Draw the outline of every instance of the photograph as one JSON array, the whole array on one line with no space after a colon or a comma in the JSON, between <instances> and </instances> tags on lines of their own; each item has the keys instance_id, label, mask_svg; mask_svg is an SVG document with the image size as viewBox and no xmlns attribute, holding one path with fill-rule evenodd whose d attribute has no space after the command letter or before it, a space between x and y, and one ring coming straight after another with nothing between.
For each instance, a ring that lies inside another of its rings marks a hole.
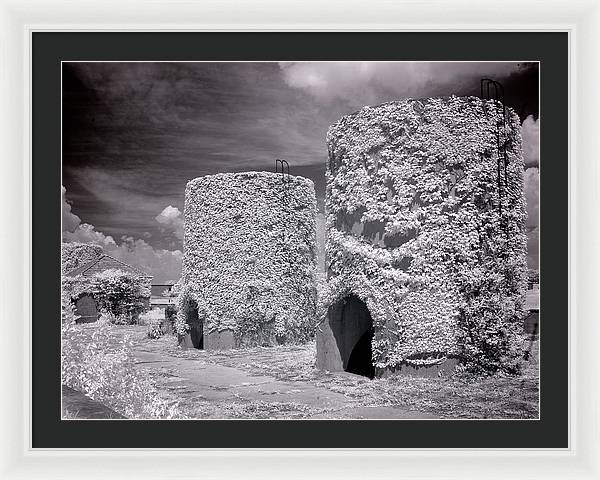
<instances>
[{"instance_id":1,"label":"photograph","mask_svg":"<svg viewBox=\"0 0 600 480\"><path fill-rule=\"evenodd\" d=\"M100 61L61 61L61 319L54 324L60 331L61 420L342 420L540 420L540 78L545 76L537 60L489 61Z\"/></svg>"}]
</instances>

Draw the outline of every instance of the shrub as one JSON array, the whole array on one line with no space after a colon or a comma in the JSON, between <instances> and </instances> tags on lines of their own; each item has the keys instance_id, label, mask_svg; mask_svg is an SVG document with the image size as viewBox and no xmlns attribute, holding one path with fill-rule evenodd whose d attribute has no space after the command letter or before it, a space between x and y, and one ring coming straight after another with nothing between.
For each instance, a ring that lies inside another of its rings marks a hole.
<instances>
[{"instance_id":1,"label":"shrub","mask_svg":"<svg viewBox=\"0 0 600 480\"><path fill-rule=\"evenodd\" d=\"M155 339L160 338L164 333L162 326L162 321L157 319L151 319L147 324L147 334L148 338Z\"/></svg>"},{"instance_id":2,"label":"shrub","mask_svg":"<svg viewBox=\"0 0 600 480\"><path fill-rule=\"evenodd\" d=\"M120 270L110 269L95 275L91 289L100 310L112 314L116 320L115 323L131 324L136 322L139 314L145 310L146 306L146 301L150 296L150 290L147 279L124 272Z\"/></svg>"},{"instance_id":3,"label":"shrub","mask_svg":"<svg viewBox=\"0 0 600 480\"><path fill-rule=\"evenodd\" d=\"M111 327L105 320L92 325L78 325L67 323L62 323L62 351L61 355L62 383L83 393L91 398L100 402L129 418L169 418L174 415L176 406L168 407L167 402L160 397L154 383L140 370L136 369L132 349L132 342L127 336L119 343L111 334Z\"/></svg>"},{"instance_id":4,"label":"shrub","mask_svg":"<svg viewBox=\"0 0 600 480\"><path fill-rule=\"evenodd\" d=\"M147 337L155 339L160 337L166 333L165 317L164 312L160 309L153 309L140 315L139 319L138 324L147 326Z\"/></svg>"}]
</instances>

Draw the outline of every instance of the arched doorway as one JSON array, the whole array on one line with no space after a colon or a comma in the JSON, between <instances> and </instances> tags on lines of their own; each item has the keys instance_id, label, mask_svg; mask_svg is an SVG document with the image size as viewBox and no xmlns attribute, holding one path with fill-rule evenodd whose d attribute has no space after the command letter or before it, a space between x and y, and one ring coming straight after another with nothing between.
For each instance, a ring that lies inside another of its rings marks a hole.
<instances>
[{"instance_id":1,"label":"arched doorway","mask_svg":"<svg viewBox=\"0 0 600 480\"><path fill-rule=\"evenodd\" d=\"M369 311L365 303L354 295L350 295L330 307L329 312L329 323L341 357L343 369L348 372L372 378L375 376L375 368L372 361L372 341L374 333L373 322Z\"/></svg>"},{"instance_id":2,"label":"arched doorway","mask_svg":"<svg viewBox=\"0 0 600 480\"><path fill-rule=\"evenodd\" d=\"M203 324L202 319L199 318L198 306L196 301L190 298L186 301L185 308L185 314L186 322L189 328L187 335L180 337L179 342L184 348L189 348L204 349L204 345Z\"/></svg>"},{"instance_id":3,"label":"arched doorway","mask_svg":"<svg viewBox=\"0 0 600 480\"><path fill-rule=\"evenodd\" d=\"M96 322L100 315L97 308L96 302L92 295L88 294L83 294L74 301L75 313L77 316L76 323L89 323Z\"/></svg>"}]
</instances>

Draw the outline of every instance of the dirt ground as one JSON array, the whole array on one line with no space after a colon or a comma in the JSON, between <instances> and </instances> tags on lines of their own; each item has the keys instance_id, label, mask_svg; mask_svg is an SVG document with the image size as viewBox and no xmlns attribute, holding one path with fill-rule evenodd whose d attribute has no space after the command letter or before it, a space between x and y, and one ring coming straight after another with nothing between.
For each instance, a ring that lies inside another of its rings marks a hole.
<instances>
[{"instance_id":1,"label":"dirt ground","mask_svg":"<svg viewBox=\"0 0 600 480\"><path fill-rule=\"evenodd\" d=\"M216 352L197 350L181 350L173 336L165 336L159 339L147 339L145 326L114 327L115 339L127 334L134 340L134 354L138 366L153 378L162 396L171 403L176 404L179 418L214 419L228 418L233 419L391 419L472 418L538 418L538 379L536 364L530 364L521 377L453 378L420 378L397 376L372 380L351 374L323 372L314 369L315 345L254 348Z\"/></svg>"}]
</instances>

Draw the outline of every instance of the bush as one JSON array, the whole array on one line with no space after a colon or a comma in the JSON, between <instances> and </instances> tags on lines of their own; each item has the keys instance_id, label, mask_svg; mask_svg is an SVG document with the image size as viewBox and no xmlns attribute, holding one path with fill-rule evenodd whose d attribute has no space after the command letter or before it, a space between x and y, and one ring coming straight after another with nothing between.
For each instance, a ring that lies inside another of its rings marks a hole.
<instances>
[{"instance_id":1,"label":"bush","mask_svg":"<svg viewBox=\"0 0 600 480\"><path fill-rule=\"evenodd\" d=\"M166 333L165 324L165 315L161 309L154 309L140 315L139 319L138 324L147 326L147 336L154 339L159 338Z\"/></svg>"},{"instance_id":2,"label":"bush","mask_svg":"<svg viewBox=\"0 0 600 480\"><path fill-rule=\"evenodd\" d=\"M110 269L95 275L91 290L100 311L110 313L115 319L115 323L128 324L136 323L139 314L146 309L146 302L150 295L150 290L147 279L124 272L120 270Z\"/></svg>"},{"instance_id":3,"label":"bush","mask_svg":"<svg viewBox=\"0 0 600 480\"><path fill-rule=\"evenodd\" d=\"M170 418L176 414L176 406L168 407L167 402L160 397L154 383L141 371L136 369L132 349L132 341L126 336L120 343L111 336L111 327L104 316L104 321L88 325L62 324L62 352L61 357L62 383L83 393L91 398L100 402L129 418Z\"/></svg>"},{"instance_id":4,"label":"bush","mask_svg":"<svg viewBox=\"0 0 600 480\"><path fill-rule=\"evenodd\" d=\"M148 338L155 339L160 338L164 333L162 326L162 321L154 319L147 322L147 334Z\"/></svg>"}]
</instances>

